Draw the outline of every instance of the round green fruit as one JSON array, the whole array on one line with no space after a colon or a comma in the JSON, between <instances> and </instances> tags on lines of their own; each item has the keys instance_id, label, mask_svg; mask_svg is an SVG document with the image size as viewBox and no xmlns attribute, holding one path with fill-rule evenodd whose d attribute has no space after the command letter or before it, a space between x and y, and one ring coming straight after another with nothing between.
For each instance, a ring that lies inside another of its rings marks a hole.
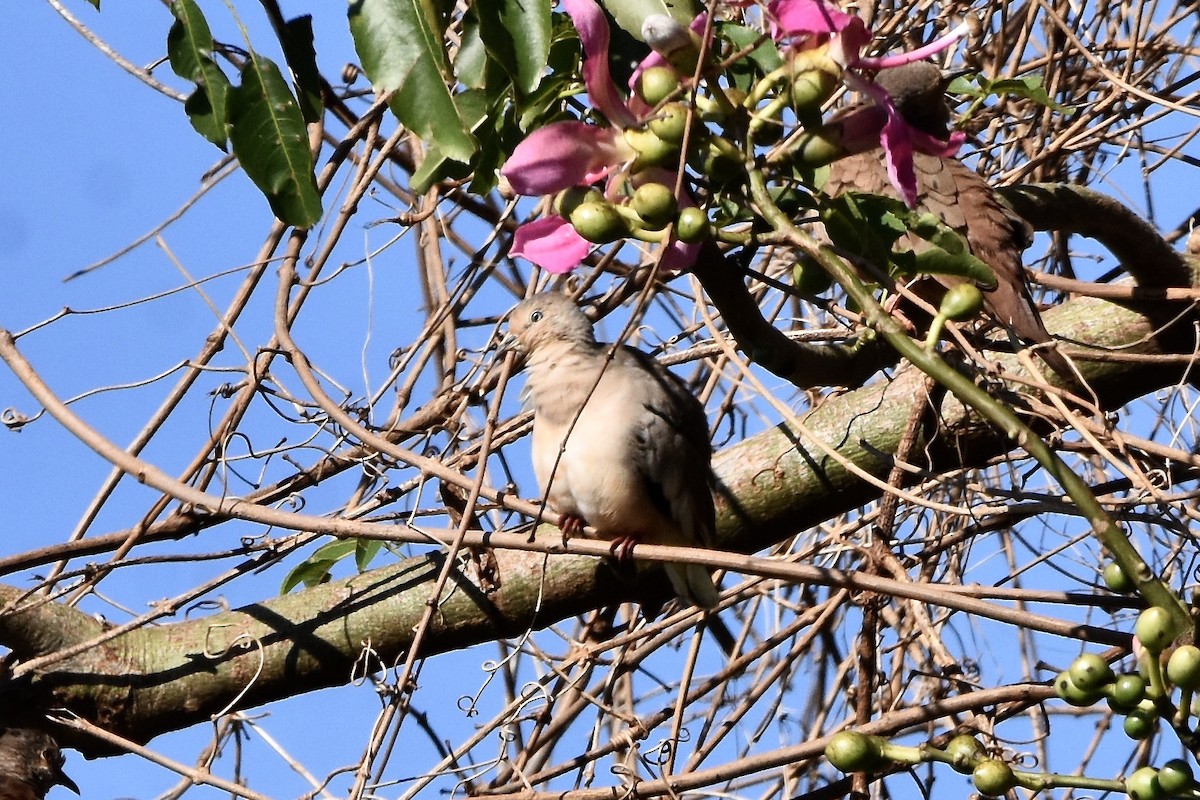
<instances>
[{"instance_id":1,"label":"round green fruit","mask_svg":"<svg viewBox=\"0 0 1200 800\"><path fill-rule=\"evenodd\" d=\"M1158 771L1152 767L1142 767L1129 776L1125 781L1127 793L1132 800L1165 800L1167 794L1161 786L1158 775Z\"/></svg>"},{"instance_id":2,"label":"round green fruit","mask_svg":"<svg viewBox=\"0 0 1200 800\"><path fill-rule=\"evenodd\" d=\"M1069 672L1072 683L1080 689L1086 692L1101 690L1114 681L1115 675L1106 661L1096 654L1084 654L1075 660L1069 668Z\"/></svg>"},{"instance_id":3,"label":"round green fruit","mask_svg":"<svg viewBox=\"0 0 1200 800\"><path fill-rule=\"evenodd\" d=\"M802 297L809 298L816 297L830 288L832 284L832 279L826 270L816 263L803 259L797 261L793 268L793 284L796 290Z\"/></svg>"},{"instance_id":4,"label":"round green fruit","mask_svg":"<svg viewBox=\"0 0 1200 800\"><path fill-rule=\"evenodd\" d=\"M705 213L697 207L688 207L680 210L676 224L676 237L685 244L694 244L710 238L712 233L712 227Z\"/></svg>"},{"instance_id":5,"label":"round green fruit","mask_svg":"<svg viewBox=\"0 0 1200 800\"><path fill-rule=\"evenodd\" d=\"M945 752L951 758L951 765L955 771L964 774L971 774L979 760L983 756L984 750L982 744L972 736L963 734L955 737L948 742L945 748Z\"/></svg>"},{"instance_id":6,"label":"round green fruit","mask_svg":"<svg viewBox=\"0 0 1200 800\"><path fill-rule=\"evenodd\" d=\"M1108 589L1115 593L1122 594L1131 594L1137 587L1117 562L1110 562L1105 568L1103 572L1103 580Z\"/></svg>"},{"instance_id":7,"label":"round green fruit","mask_svg":"<svg viewBox=\"0 0 1200 800\"><path fill-rule=\"evenodd\" d=\"M835 735L827 745L824 752L827 759L838 769L846 773L870 771L879 767L883 763L881 742L877 737L865 735L854 731L842 731Z\"/></svg>"},{"instance_id":8,"label":"round green fruit","mask_svg":"<svg viewBox=\"0 0 1200 800\"><path fill-rule=\"evenodd\" d=\"M1007 763L996 759L986 759L978 763L972 773L973 782L978 790L985 795L995 797L1001 796L1015 787L1017 782L1014 773Z\"/></svg>"},{"instance_id":9,"label":"round green fruit","mask_svg":"<svg viewBox=\"0 0 1200 800\"><path fill-rule=\"evenodd\" d=\"M1164 609L1157 606L1152 606L1141 612L1135 624L1135 634L1144 648L1152 653L1158 653L1165 649L1171 642L1172 636L1171 615Z\"/></svg>"},{"instance_id":10,"label":"round green fruit","mask_svg":"<svg viewBox=\"0 0 1200 800\"><path fill-rule=\"evenodd\" d=\"M973 284L967 283L958 283L947 290L941 302L939 312L948 319L955 321L964 321L975 317L983 307L983 295L979 288Z\"/></svg>"},{"instance_id":11,"label":"round green fruit","mask_svg":"<svg viewBox=\"0 0 1200 800\"><path fill-rule=\"evenodd\" d=\"M1140 741L1149 738L1155 731L1158 724L1158 715L1140 708L1136 708L1125 717L1123 725L1124 732L1132 739Z\"/></svg>"},{"instance_id":12,"label":"round green fruit","mask_svg":"<svg viewBox=\"0 0 1200 800\"><path fill-rule=\"evenodd\" d=\"M1182 759L1173 759L1162 765L1158 772L1158 782L1165 793L1170 796L1174 796L1192 788L1194 784L1194 776L1191 766Z\"/></svg>"},{"instance_id":13,"label":"round green fruit","mask_svg":"<svg viewBox=\"0 0 1200 800\"><path fill-rule=\"evenodd\" d=\"M629 230L624 219L616 209L606 202L587 201L578 205L570 215L569 220L579 235L590 242L598 244L610 243L626 236Z\"/></svg>"},{"instance_id":14,"label":"round green fruit","mask_svg":"<svg viewBox=\"0 0 1200 800\"><path fill-rule=\"evenodd\" d=\"M1192 690L1200 689L1200 648L1189 644L1180 646L1171 653L1168 661L1166 671L1168 679L1175 685L1185 689Z\"/></svg>"},{"instance_id":15,"label":"round green fruit","mask_svg":"<svg viewBox=\"0 0 1200 800\"><path fill-rule=\"evenodd\" d=\"M1110 706L1119 711L1123 709L1125 713L1133 709L1144 699L1146 690L1146 682L1140 675L1134 674L1118 675L1109 692Z\"/></svg>"},{"instance_id":16,"label":"round green fruit","mask_svg":"<svg viewBox=\"0 0 1200 800\"><path fill-rule=\"evenodd\" d=\"M680 83L678 76L673 69L663 66L655 66L644 70L639 77L636 86L636 92L649 106L656 106L679 89Z\"/></svg>"},{"instance_id":17,"label":"round green fruit","mask_svg":"<svg viewBox=\"0 0 1200 800\"><path fill-rule=\"evenodd\" d=\"M1062 671L1056 677L1053 684L1056 694L1063 700L1074 707L1087 707L1093 705L1103 697L1103 690L1085 690L1077 686L1074 682L1069 671Z\"/></svg>"},{"instance_id":18,"label":"round green fruit","mask_svg":"<svg viewBox=\"0 0 1200 800\"><path fill-rule=\"evenodd\" d=\"M688 108L684 103L674 102L666 105L655 114L648 123L649 130L664 141L678 145L682 143L686 131L688 116Z\"/></svg>"},{"instance_id":19,"label":"round green fruit","mask_svg":"<svg viewBox=\"0 0 1200 800\"><path fill-rule=\"evenodd\" d=\"M660 230L675 219L678 211L678 205L673 192L669 187L659 183L646 183L636 189L630 202L630 206L647 225L651 229Z\"/></svg>"},{"instance_id":20,"label":"round green fruit","mask_svg":"<svg viewBox=\"0 0 1200 800\"><path fill-rule=\"evenodd\" d=\"M677 143L673 143L663 140L650 130L629 129L624 132L625 140L637 153L632 169L635 173L648 167L665 166L675 166L678 161L680 151Z\"/></svg>"}]
</instances>

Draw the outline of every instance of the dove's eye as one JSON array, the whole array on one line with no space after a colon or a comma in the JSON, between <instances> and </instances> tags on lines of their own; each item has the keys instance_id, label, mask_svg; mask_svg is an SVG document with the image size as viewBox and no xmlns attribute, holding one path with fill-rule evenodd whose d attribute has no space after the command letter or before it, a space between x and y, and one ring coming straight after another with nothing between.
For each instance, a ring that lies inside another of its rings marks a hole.
<instances>
[{"instance_id":1,"label":"dove's eye","mask_svg":"<svg viewBox=\"0 0 1200 800\"><path fill-rule=\"evenodd\" d=\"M543 312L540 310L534 310L530 315L530 321L533 323L539 322L544 316Z\"/></svg>"}]
</instances>

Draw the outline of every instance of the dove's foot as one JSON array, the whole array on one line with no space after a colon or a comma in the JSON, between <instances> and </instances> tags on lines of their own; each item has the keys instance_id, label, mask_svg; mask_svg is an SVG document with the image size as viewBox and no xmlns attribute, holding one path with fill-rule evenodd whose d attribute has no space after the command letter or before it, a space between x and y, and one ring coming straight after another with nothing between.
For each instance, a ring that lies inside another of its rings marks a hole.
<instances>
[{"instance_id":1,"label":"dove's foot","mask_svg":"<svg viewBox=\"0 0 1200 800\"><path fill-rule=\"evenodd\" d=\"M585 523L582 517L571 514L565 514L560 516L559 526L564 544L571 538L582 534Z\"/></svg>"},{"instance_id":2,"label":"dove's foot","mask_svg":"<svg viewBox=\"0 0 1200 800\"><path fill-rule=\"evenodd\" d=\"M632 552L633 548L638 542L637 538L633 536L624 536L613 540L610 546L610 552L618 563L625 564L632 562Z\"/></svg>"}]
</instances>

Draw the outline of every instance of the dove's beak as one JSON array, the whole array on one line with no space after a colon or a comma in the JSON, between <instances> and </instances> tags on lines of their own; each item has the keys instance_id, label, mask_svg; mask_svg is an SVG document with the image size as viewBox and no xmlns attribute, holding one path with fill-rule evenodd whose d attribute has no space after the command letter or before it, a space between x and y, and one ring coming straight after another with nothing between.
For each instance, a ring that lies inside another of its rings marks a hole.
<instances>
[{"instance_id":1,"label":"dove's beak","mask_svg":"<svg viewBox=\"0 0 1200 800\"><path fill-rule=\"evenodd\" d=\"M80 795L80 790L74 781L65 774L60 765L55 771L54 780L54 784L61 785L69 789L77 795Z\"/></svg>"}]
</instances>

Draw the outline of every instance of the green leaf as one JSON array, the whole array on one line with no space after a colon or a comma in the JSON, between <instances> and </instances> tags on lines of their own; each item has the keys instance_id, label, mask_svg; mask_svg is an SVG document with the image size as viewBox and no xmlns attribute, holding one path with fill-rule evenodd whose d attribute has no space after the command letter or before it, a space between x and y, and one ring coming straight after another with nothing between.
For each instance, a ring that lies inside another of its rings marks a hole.
<instances>
[{"instance_id":1,"label":"green leaf","mask_svg":"<svg viewBox=\"0 0 1200 800\"><path fill-rule=\"evenodd\" d=\"M169 62L174 72L181 77L195 83L197 87L185 102L184 108L194 129L219 148L226 151L228 142L227 107L231 83L212 58L214 44L211 31L201 11L194 0L176 0L170 6L176 20L169 30L167 44Z\"/></svg>"},{"instance_id":2,"label":"green leaf","mask_svg":"<svg viewBox=\"0 0 1200 800\"><path fill-rule=\"evenodd\" d=\"M508 74L513 84L521 94L527 94L537 87L547 66L552 30L550 0L478 0L472 7L479 20L479 35L488 53Z\"/></svg>"},{"instance_id":3,"label":"green leaf","mask_svg":"<svg viewBox=\"0 0 1200 800\"><path fill-rule=\"evenodd\" d=\"M639 40L642 40L641 30L643 21L649 16L657 14L668 15L686 27L696 17L700 10L700 5L692 0L607 0L602 4L620 27Z\"/></svg>"},{"instance_id":4,"label":"green leaf","mask_svg":"<svg viewBox=\"0 0 1200 800\"><path fill-rule=\"evenodd\" d=\"M411 188L418 193L423 193L440 180L465 178L470 172L470 166L448 156L436 146L432 146L427 149L424 159L410 179ZM489 117L489 109L486 96L482 90L469 90L459 95L458 100L459 108L464 117L469 120L472 131L478 130Z\"/></svg>"},{"instance_id":5,"label":"green leaf","mask_svg":"<svg viewBox=\"0 0 1200 800\"><path fill-rule=\"evenodd\" d=\"M100 10L100 0L87 0L90 4L94 6L97 10Z\"/></svg>"},{"instance_id":6,"label":"green leaf","mask_svg":"<svg viewBox=\"0 0 1200 800\"><path fill-rule=\"evenodd\" d=\"M1043 78L1039 75L1031 75L1019 78L990 80L980 75L956 77L947 88L949 92L966 95L982 100L990 96L1010 95L1025 98L1059 112L1070 112L1072 108L1056 102L1044 88Z\"/></svg>"},{"instance_id":7,"label":"green leaf","mask_svg":"<svg viewBox=\"0 0 1200 800\"><path fill-rule=\"evenodd\" d=\"M304 118L277 65L269 59L252 53L242 69L241 84L231 91L229 106L230 136L234 152L247 175L266 196L276 216L285 223L302 228L310 227L320 219L322 212L321 200L313 174L313 162Z\"/></svg>"},{"instance_id":8,"label":"green leaf","mask_svg":"<svg viewBox=\"0 0 1200 800\"><path fill-rule=\"evenodd\" d=\"M383 542L375 539L356 539L355 558L356 567L360 573L365 571L383 547Z\"/></svg>"},{"instance_id":9,"label":"green leaf","mask_svg":"<svg viewBox=\"0 0 1200 800\"><path fill-rule=\"evenodd\" d=\"M349 6L349 19L356 50L375 91L380 95L390 94L389 106L400 122L446 157L466 164L478 148L461 117L448 86L449 66L442 38L442 21L437 9L427 0L352 0Z\"/></svg>"},{"instance_id":10,"label":"green leaf","mask_svg":"<svg viewBox=\"0 0 1200 800\"><path fill-rule=\"evenodd\" d=\"M932 244L915 254L915 261L911 268L912 274L941 275L953 276L967 279L984 288L993 288L996 284L996 276L988 265L966 251L954 253Z\"/></svg>"},{"instance_id":11,"label":"green leaf","mask_svg":"<svg viewBox=\"0 0 1200 800\"><path fill-rule=\"evenodd\" d=\"M293 77L300 106L305 122L312 123L319 122L323 105L321 95L321 80L316 58L311 15L302 15L286 22L281 40L283 53Z\"/></svg>"}]
</instances>

